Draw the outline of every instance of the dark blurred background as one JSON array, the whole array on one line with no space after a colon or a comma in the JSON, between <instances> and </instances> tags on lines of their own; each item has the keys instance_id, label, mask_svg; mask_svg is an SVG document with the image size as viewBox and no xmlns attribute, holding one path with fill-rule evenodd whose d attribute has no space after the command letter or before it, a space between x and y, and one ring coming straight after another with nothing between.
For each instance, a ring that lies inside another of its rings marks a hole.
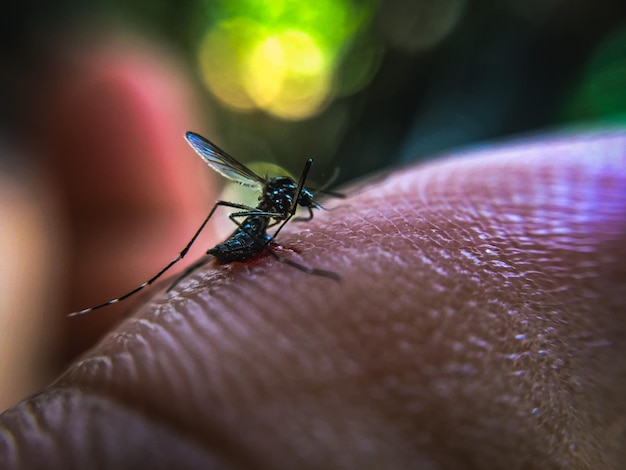
<instances>
[{"instance_id":1,"label":"dark blurred background","mask_svg":"<svg viewBox=\"0 0 626 470\"><path fill-rule=\"evenodd\" d=\"M244 162L260 160L279 164L297 174L305 157L315 157L314 176L319 182L340 167L339 183L388 167L428 158L462 147L490 144L495 140L556 130L622 125L626 117L626 3L622 0L412 0L378 1L326 0L310 2L291 0L129 0L81 2L36 0L5 5L0 19L2 82L0 95L0 212L3 216L0 238L3 335L0 339L1 366L9 370L19 358L26 361L17 372L1 372L12 385L0 393L0 408L54 375L63 363L93 343L128 307L88 319L67 320L62 314L114 297L142 282L180 250L219 194L208 181L212 176L186 147L181 135L187 130L199 131ZM33 214L32 221L22 222L18 214ZM35 336L22 340L17 331Z\"/></svg>"},{"instance_id":2,"label":"dark blurred background","mask_svg":"<svg viewBox=\"0 0 626 470\"><path fill-rule=\"evenodd\" d=\"M38 74L61 40L72 43L71 30L88 37L89 30L128 30L175 54L192 73L205 113L211 116L222 144L243 160L266 159L289 165L311 155L327 166L340 166L343 181L395 163L429 156L440 151L489 139L580 122L623 121L626 102L626 2L616 0L498 0L475 2L460 0L376 1L326 0L310 4L293 0L199 0L186 2L126 0L83 3L67 0L53 3L35 0L27 5L13 4L2 15L3 80L7 80L3 93L3 124L14 131L27 133L34 117L28 103L36 103L46 91L46 77Z\"/></svg>"}]
</instances>

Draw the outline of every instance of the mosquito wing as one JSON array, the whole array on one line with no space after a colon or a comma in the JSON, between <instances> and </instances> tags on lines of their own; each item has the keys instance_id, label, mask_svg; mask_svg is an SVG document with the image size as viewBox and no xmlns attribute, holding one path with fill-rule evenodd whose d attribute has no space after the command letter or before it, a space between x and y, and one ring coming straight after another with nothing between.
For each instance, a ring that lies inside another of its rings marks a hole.
<instances>
[{"instance_id":1,"label":"mosquito wing","mask_svg":"<svg viewBox=\"0 0 626 470\"><path fill-rule=\"evenodd\" d=\"M208 165L220 174L227 178L247 187L257 187L262 185L266 182L265 179L259 176L215 145L199 135L192 132L187 132L185 136L186 140L195 151Z\"/></svg>"}]
</instances>

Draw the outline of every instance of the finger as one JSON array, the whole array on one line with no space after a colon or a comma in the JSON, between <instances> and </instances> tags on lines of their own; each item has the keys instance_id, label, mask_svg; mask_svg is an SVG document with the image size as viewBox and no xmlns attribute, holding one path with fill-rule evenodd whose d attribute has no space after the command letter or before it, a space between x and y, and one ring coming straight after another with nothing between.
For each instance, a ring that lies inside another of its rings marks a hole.
<instances>
[{"instance_id":1,"label":"finger","mask_svg":"<svg viewBox=\"0 0 626 470\"><path fill-rule=\"evenodd\" d=\"M140 413L141 421L165 423L212 454L244 468L402 468L423 466L502 468L521 463L530 468L584 467L589 461L613 468L626 457L620 440L626 421L626 366L624 306L626 135L609 134L523 144L399 172L345 202L346 208L319 214L307 226L290 225L280 236L281 254L316 267L340 272L342 284L296 271L268 257L244 265L210 266L179 284L180 293L160 294L68 371L52 390L17 409L4 423L21 458L34 442L16 416L62 390L87 413L86 402L97 396L121 414ZM47 420L47 432L64 441L69 458L81 465L79 450L115 437L95 430L107 428L102 416L93 429L79 435L61 417ZM167 448L167 437L158 443Z\"/></svg>"},{"instance_id":2,"label":"finger","mask_svg":"<svg viewBox=\"0 0 626 470\"><path fill-rule=\"evenodd\" d=\"M50 372L56 365L47 352L54 349L59 327L44 321L45 316L58 302L57 294L59 286L54 280L50 282L50 275L57 265L59 257L54 250L59 235L58 226L53 216L55 207L51 200L50 187L35 172L14 168L0 168L0 254L0 378L0 410L5 409L19 399L31 393L50 381L56 375ZM3 146L0 150L4 155L17 154L20 161L25 160L24 153Z\"/></svg>"},{"instance_id":3,"label":"finger","mask_svg":"<svg viewBox=\"0 0 626 470\"><path fill-rule=\"evenodd\" d=\"M55 72L42 107L55 114L46 117L42 140L49 155L50 170L63 206L68 238L68 300L62 314L82 309L116 297L142 283L160 269L180 251L204 216L215 196L205 189L211 175L185 144L183 137L187 127L197 125L199 114L190 91L189 78L180 73L181 66L164 52L130 37L118 38L104 37L97 41L91 40L85 45L70 47L57 53L64 58L56 62ZM66 344L70 356L88 347L132 306L132 299L125 304L110 308L107 315L81 318L67 324L71 329Z\"/></svg>"}]
</instances>

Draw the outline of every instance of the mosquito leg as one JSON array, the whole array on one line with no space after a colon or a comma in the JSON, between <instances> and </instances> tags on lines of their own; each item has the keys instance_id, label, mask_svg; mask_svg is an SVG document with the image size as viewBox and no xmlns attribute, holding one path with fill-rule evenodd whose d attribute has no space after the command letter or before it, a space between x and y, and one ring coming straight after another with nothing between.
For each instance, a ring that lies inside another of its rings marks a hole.
<instances>
[{"instance_id":1,"label":"mosquito leg","mask_svg":"<svg viewBox=\"0 0 626 470\"><path fill-rule=\"evenodd\" d=\"M314 268L297 263L287 258L280 256L270 249L268 247L267 251L276 259L282 263L288 265L308 274L310 274L328 278L336 281L337 282L341 282L342 278L339 274L331 271L323 270Z\"/></svg>"},{"instance_id":2,"label":"mosquito leg","mask_svg":"<svg viewBox=\"0 0 626 470\"><path fill-rule=\"evenodd\" d=\"M232 222L236 224L239 228L243 228L240 222L234 219L238 217L261 216L276 219L282 219L283 214L279 213L262 211L258 210L251 210L249 211L232 213L228 216ZM281 221L278 221L273 224L279 223Z\"/></svg>"},{"instance_id":3,"label":"mosquito leg","mask_svg":"<svg viewBox=\"0 0 626 470\"><path fill-rule=\"evenodd\" d=\"M309 213L308 217L297 217L293 219L293 222L307 222L313 219L314 215L312 208L313 207L307 206Z\"/></svg>"},{"instance_id":4,"label":"mosquito leg","mask_svg":"<svg viewBox=\"0 0 626 470\"><path fill-rule=\"evenodd\" d=\"M68 316L75 316L87 313L121 301L135 294L153 283L172 267L182 259L183 259L219 206L230 207L240 209L250 210L255 209L248 206L224 201L218 201L213 207L208 215L197 230L189 242L179 254L162 269L148 280L139 286L123 295L98 305L68 314Z\"/></svg>"},{"instance_id":5,"label":"mosquito leg","mask_svg":"<svg viewBox=\"0 0 626 470\"><path fill-rule=\"evenodd\" d=\"M210 261L212 259L208 256L206 256L191 265L182 272L166 290L168 293L178 285L178 283L195 271Z\"/></svg>"},{"instance_id":6,"label":"mosquito leg","mask_svg":"<svg viewBox=\"0 0 626 470\"><path fill-rule=\"evenodd\" d=\"M278 234L282 229L290 220L293 216L293 214L289 214L282 222L278 228L275 232L273 236L270 238L269 242L273 241L277 236Z\"/></svg>"}]
</instances>

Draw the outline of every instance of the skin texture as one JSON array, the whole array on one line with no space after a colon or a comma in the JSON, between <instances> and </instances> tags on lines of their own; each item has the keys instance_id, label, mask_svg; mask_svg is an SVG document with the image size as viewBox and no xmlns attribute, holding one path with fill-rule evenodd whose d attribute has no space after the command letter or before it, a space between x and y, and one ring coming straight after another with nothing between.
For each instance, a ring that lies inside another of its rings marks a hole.
<instances>
[{"instance_id":1,"label":"skin texture","mask_svg":"<svg viewBox=\"0 0 626 470\"><path fill-rule=\"evenodd\" d=\"M448 469L621 468L626 460L626 309L626 133L612 132L556 137L499 146L397 172L362 185L330 212L319 212L309 224L289 224L281 234L278 254L308 265L341 273L343 282L307 275L266 256L244 264L216 265L210 263L166 294L162 287L127 320L69 368L50 388L10 409L0 419L0 468L87 468L97 462L104 468L135 468L138 463L154 468L391 468Z\"/></svg>"}]
</instances>

